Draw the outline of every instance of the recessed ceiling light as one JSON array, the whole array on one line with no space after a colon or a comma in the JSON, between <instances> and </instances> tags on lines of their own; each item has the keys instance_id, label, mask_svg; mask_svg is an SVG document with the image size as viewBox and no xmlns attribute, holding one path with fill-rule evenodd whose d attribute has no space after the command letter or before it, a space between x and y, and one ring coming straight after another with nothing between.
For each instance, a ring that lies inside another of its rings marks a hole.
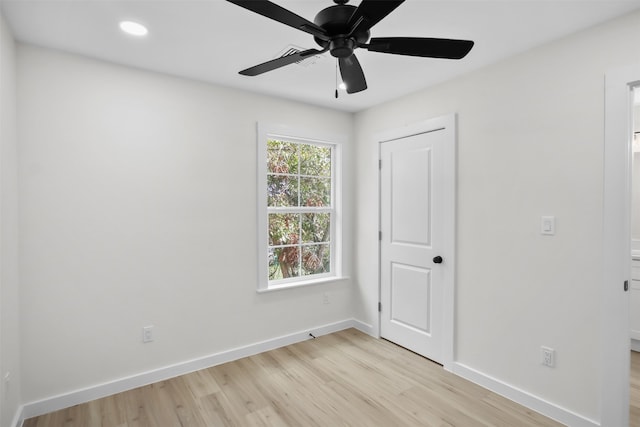
<instances>
[{"instance_id":1,"label":"recessed ceiling light","mask_svg":"<svg viewBox=\"0 0 640 427\"><path fill-rule=\"evenodd\" d=\"M121 30L131 35L138 36L145 36L148 32L147 28L143 25L139 23L131 21L123 21L119 23Z\"/></svg>"}]
</instances>

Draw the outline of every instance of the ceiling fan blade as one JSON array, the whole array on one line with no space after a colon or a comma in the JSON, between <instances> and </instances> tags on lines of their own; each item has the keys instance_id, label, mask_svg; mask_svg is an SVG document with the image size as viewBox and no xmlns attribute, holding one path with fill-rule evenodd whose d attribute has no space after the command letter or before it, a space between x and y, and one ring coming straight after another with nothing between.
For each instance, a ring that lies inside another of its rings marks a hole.
<instances>
[{"instance_id":1,"label":"ceiling fan blade","mask_svg":"<svg viewBox=\"0 0 640 427\"><path fill-rule=\"evenodd\" d=\"M226 0L232 3L251 11L284 24L313 35L323 40L329 40L326 31L312 22L276 4L266 0Z\"/></svg>"},{"instance_id":2,"label":"ceiling fan blade","mask_svg":"<svg viewBox=\"0 0 640 427\"><path fill-rule=\"evenodd\" d=\"M346 58L339 58L339 66L342 79L346 86L346 91L350 94L359 92L367 89L367 83L361 66L355 55L352 55Z\"/></svg>"},{"instance_id":3,"label":"ceiling fan blade","mask_svg":"<svg viewBox=\"0 0 640 427\"><path fill-rule=\"evenodd\" d=\"M239 72L239 74L249 76L254 76L262 74L266 72L274 70L281 67L295 63L315 55L324 53L326 50L307 49L307 50L277 58L246 69Z\"/></svg>"},{"instance_id":4,"label":"ceiling fan blade","mask_svg":"<svg viewBox=\"0 0 640 427\"><path fill-rule=\"evenodd\" d=\"M391 38L372 38L368 45L361 46L371 51L385 53L414 56L453 59L461 59L467 55L474 45L474 41L464 40L458 40L434 38L389 37Z\"/></svg>"},{"instance_id":5,"label":"ceiling fan blade","mask_svg":"<svg viewBox=\"0 0 640 427\"><path fill-rule=\"evenodd\" d=\"M351 17L347 26L347 28L351 28L350 34L354 34L358 32L367 31L393 11L396 8L406 0L362 0L362 1Z\"/></svg>"}]
</instances>

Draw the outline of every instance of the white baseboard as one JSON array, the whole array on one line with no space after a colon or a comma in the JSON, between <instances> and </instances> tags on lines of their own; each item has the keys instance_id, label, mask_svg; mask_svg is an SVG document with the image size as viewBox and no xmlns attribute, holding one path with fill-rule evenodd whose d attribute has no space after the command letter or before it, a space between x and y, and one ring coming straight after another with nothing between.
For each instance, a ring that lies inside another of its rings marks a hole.
<instances>
[{"instance_id":1,"label":"white baseboard","mask_svg":"<svg viewBox=\"0 0 640 427\"><path fill-rule=\"evenodd\" d=\"M517 403L568 426L575 427L599 427L600 423L596 421L586 418L529 393L457 362L454 362L452 372L457 375L481 386L491 391Z\"/></svg>"},{"instance_id":2,"label":"white baseboard","mask_svg":"<svg viewBox=\"0 0 640 427\"><path fill-rule=\"evenodd\" d=\"M24 406L22 405L17 409L16 414L15 414L11 424L12 427L22 427L25 418L23 414L24 412Z\"/></svg>"},{"instance_id":3,"label":"white baseboard","mask_svg":"<svg viewBox=\"0 0 640 427\"><path fill-rule=\"evenodd\" d=\"M370 334L371 326L354 319L349 319L313 328L259 342L234 349L187 361L150 371L58 395L22 405L12 426L21 427L24 420L30 418L129 390L217 365L310 339L310 333L317 337L353 327L365 333Z\"/></svg>"},{"instance_id":4,"label":"white baseboard","mask_svg":"<svg viewBox=\"0 0 640 427\"><path fill-rule=\"evenodd\" d=\"M352 319L353 324L350 326L366 334L375 338L380 338L376 336L374 327L373 326L360 321L356 319Z\"/></svg>"}]
</instances>

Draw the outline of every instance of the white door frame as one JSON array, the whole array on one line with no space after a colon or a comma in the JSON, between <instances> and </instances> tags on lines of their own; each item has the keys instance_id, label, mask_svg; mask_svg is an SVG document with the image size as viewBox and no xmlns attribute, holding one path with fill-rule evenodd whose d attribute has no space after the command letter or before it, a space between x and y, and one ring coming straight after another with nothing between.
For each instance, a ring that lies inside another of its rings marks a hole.
<instances>
[{"instance_id":1,"label":"white door frame","mask_svg":"<svg viewBox=\"0 0 640 427\"><path fill-rule=\"evenodd\" d=\"M629 385L630 365L629 304L629 293L623 290L624 281L630 280L631 245L631 165L632 103L633 87L640 85L640 65L635 65L606 72L605 103L604 184L603 229L602 332L602 341L600 413L600 426L625 426L629 424Z\"/></svg>"},{"instance_id":2,"label":"white door frame","mask_svg":"<svg viewBox=\"0 0 640 427\"><path fill-rule=\"evenodd\" d=\"M442 225L445 237L441 253L446 262L440 265L444 270L443 297L443 317L442 356L443 368L452 372L455 354L454 344L455 294L455 254L456 228L457 168L457 119L455 114L449 114L376 134L375 139L378 143L378 158L381 159L381 144L392 140L443 129L451 130L451 139L443 148L444 163L449 166L445 168L444 177L444 205L445 211L444 220ZM379 266L378 277L379 302L381 295L381 275L380 271L381 263L380 257L381 251L381 245L379 240L378 245ZM381 175L380 170L378 174L379 182L379 218L378 223L381 230L380 216L381 202ZM378 318L378 331L381 330L381 317L379 313Z\"/></svg>"}]
</instances>

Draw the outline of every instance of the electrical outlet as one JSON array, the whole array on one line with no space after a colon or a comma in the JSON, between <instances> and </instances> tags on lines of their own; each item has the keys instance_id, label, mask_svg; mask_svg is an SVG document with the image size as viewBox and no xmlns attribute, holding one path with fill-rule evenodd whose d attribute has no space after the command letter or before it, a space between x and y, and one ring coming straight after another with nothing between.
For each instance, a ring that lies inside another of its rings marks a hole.
<instances>
[{"instance_id":1,"label":"electrical outlet","mask_svg":"<svg viewBox=\"0 0 640 427\"><path fill-rule=\"evenodd\" d=\"M323 295L323 304L330 304L330 301L329 294L325 292Z\"/></svg>"},{"instance_id":2,"label":"electrical outlet","mask_svg":"<svg viewBox=\"0 0 640 427\"><path fill-rule=\"evenodd\" d=\"M555 350L548 347L541 346L541 361L542 365L550 367L554 367L555 365Z\"/></svg>"},{"instance_id":3,"label":"electrical outlet","mask_svg":"<svg viewBox=\"0 0 640 427\"><path fill-rule=\"evenodd\" d=\"M153 325L151 325L143 327L143 334L142 339L143 343L146 343L151 342L154 340L153 335Z\"/></svg>"},{"instance_id":4,"label":"electrical outlet","mask_svg":"<svg viewBox=\"0 0 640 427\"><path fill-rule=\"evenodd\" d=\"M541 234L546 235L555 235L555 217L553 216L542 216L541 219Z\"/></svg>"}]
</instances>

